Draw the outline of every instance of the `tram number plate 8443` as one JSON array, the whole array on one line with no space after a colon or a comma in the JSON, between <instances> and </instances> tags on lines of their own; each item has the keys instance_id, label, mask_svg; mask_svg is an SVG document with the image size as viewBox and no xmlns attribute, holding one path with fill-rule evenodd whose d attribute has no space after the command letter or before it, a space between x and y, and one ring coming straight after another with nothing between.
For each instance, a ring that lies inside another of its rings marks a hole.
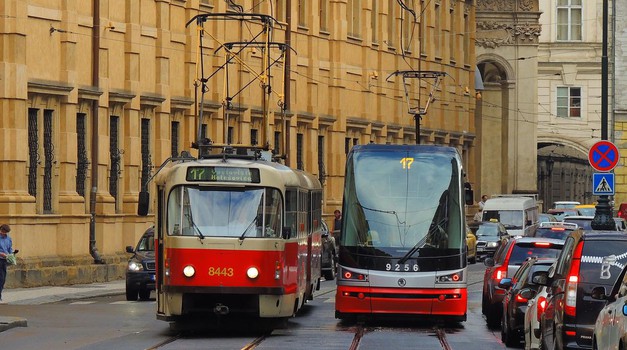
<instances>
[{"instance_id":1,"label":"tram number plate 8443","mask_svg":"<svg viewBox=\"0 0 627 350\"><path fill-rule=\"evenodd\" d=\"M388 271L411 272L409 271L418 272L419 268L418 264L395 264L387 263L385 267L386 271Z\"/></svg>"}]
</instances>

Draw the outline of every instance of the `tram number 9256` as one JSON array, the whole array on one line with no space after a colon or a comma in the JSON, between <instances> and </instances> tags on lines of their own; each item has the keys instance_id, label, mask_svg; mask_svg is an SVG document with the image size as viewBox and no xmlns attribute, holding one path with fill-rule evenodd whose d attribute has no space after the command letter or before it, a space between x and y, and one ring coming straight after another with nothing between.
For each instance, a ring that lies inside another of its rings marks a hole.
<instances>
[{"instance_id":1,"label":"tram number 9256","mask_svg":"<svg viewBox=\"0 0 627 350\"><path fill-rule=\"evenodd\" d=\"M420 272L418 264L395 264L387 263L385 267L386 272L387 271L398 271L409 272L411 271L416 272Z\"/></svg>"}]
</instances>

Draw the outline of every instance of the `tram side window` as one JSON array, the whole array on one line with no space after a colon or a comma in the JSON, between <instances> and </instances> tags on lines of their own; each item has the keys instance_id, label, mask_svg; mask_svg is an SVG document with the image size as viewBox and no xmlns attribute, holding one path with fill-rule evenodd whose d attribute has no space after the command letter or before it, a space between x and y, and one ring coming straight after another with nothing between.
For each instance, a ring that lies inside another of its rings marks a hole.
<instances>
[{"instance_id":1,"label":"tram side window","mask_svg":"<svg viewBox=\"0 0 627 350\"><path fill-rule=\"evenodd\" d=\"M286 192L286 211L285 226L290 228L292 237L297 235L296 227L297 228L298 202L298 195L296 190L292 189L288 189Z\"/></svg>"}]
</instances>

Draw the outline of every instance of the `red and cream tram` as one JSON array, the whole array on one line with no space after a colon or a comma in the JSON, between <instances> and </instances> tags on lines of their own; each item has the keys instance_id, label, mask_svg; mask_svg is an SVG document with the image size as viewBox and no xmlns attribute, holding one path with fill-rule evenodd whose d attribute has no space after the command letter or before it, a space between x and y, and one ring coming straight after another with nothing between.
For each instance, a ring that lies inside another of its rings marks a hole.
<instances>
[{"instance_id":1,"label":"red and cream tram","mask_svg":"<svg viewBox=\"0 0 627 350\"><path fill-rule=\"evenodd\" d=\"M216 320L219 325L228 320L259 319L283 321L295 314L307 300L312 299L314 290L318 288L321 271L321 243L322 189L319 180L312 175L272 161L257 149L212 146L197 159L189 157L173 159L159 169L154 179L156 186L155 214L157 318L184 326L211 326ZM149 202L147 192L141 192L138 213L147 214Z\"/></svg>"}]
</instances>

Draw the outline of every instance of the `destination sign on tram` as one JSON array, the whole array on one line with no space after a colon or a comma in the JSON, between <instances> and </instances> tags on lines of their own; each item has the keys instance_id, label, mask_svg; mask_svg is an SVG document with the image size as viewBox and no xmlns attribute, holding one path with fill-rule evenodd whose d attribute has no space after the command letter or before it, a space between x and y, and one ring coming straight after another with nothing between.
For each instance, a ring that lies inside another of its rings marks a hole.
<instances>
[{"instance_id":1,"label":"destination sign on tram","mask_svg":"<svg viewBox=\"0 0 627 350\"><path fill-rule=\"evenodd\" d=\"M187 169L186 180L189 181L225 182L252 183L260 183L259 169L253 168L231 167L202 166L204 167L190 167Z\"/></svg>"}]
</instances>

